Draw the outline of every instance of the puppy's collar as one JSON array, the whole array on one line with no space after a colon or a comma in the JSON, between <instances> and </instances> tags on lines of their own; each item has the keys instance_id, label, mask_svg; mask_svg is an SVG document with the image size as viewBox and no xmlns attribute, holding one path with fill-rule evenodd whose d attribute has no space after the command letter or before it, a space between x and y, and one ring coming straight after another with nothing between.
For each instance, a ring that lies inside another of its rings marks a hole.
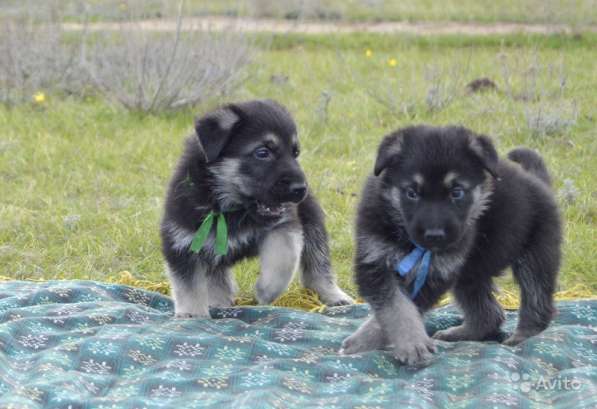
<instances>
[{"instance_id":1,"label":"puppy's collar","mask_svg":"<svg viewBox=\"0 0 597 409\"><path fill-rule=\"evenodd\" d=\"M203 220L192 241L191 244L190 250L195 253L199 252L205 245L205 243L212 229L214 222L214 218L216 221L216 227L215 246L214 246L216 254L223 256L228 253L228 228L224 212L214 212L212 209Z\"/></svg>"},{"instance_id":2,"label":"puppy's collar","mask_svg":"<svg viewBox=\"0 0 597 409\"><path fill-rule=\"evenodd\" d=\"M420 262L419 266L417 270L410 297L414 300L423 286L427 278L429 272L432 252L411 241L411 243L415 246L413 250L396 263L395 270L402 277L404 277Z\"/></svg>"}]
</instances>

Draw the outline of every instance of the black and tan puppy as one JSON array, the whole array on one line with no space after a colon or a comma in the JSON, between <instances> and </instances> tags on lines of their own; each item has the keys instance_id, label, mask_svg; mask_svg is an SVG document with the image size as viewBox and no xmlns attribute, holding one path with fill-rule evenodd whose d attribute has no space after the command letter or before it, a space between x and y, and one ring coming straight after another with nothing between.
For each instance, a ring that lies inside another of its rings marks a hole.
<instances>
[{"instance_id":1,"label":"black and tan puppy","mask_svg":"<svg viewBox=\"0 0 597 409\"><path fill-rule=\"evenodd\" d=\"M513 345L546 329L554 313L553 294L560 262L561 227L559 213L550 186L549 176L541 157L530 149L520 148L508 153L509 160L499 159L491 140L461 127L440 128L419 126L402 129L386 137L380 145L373 176L366 183L358 212L356 239L356 280L361 296L372 306L373 316L343 343L343 352L348 354L391 346L397 359L412 365L427 360L435 349L434 341L426 334L421 316L450 288L464 314L464 324L435 333L433 338L449 341L486 339L496 336L504 319L503 311L492 293L492 280L510 266L522 292L518 328L504 343Z\"/></svg>"},{"instance_id":2,"label":"black and tan puppy","mask_svg":"<svg viewBox=\"0 0 597 409\"><path fill-rule=\"evenodd\" d=\"M209 317L209 306L226 307L232 304L236 287L230 267L242 259L259 255L261 263L261 273L256 286L256 299L263 304L270 303L286 289L296 269L301 265L303 285L317 291L322 301L329 305L347 304L353 301L336 285L330 263L327 237L322 211L309 189L303 172L297 160L300 150L295 123L285 108L273 101L265 100L227 105L198 119L195 124L196 134L187 138L185 149L171 180L167 195L161 229L163 251L168 269L177 316Z\"/></svg>"}]
</instances>

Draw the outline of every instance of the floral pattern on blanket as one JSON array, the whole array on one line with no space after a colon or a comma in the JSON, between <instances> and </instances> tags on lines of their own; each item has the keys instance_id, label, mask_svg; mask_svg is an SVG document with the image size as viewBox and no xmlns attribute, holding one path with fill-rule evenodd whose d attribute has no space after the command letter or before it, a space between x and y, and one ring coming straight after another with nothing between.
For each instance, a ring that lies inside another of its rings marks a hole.
<instances>
[{"instance_id":1,"label":"floral pattern on blanket","mask_svg":"<svg viewBox=\"0 0 597 409\"><path fill-rule=\"evenodd\" d=\"M248 307L212 310L215 320L173 319L172 300L159 294L125 286L86 281L52 281L40 283L14 281L0 283L0 408L202 408L206 407L263 408L388 408L405 407L428 408L597 408L597 300L558 303L559 315L545 332L512 349L494 342L442 344L432 363L424 369L399 365L388 352L376 351L353 356L337 355L341 341L355 330L369 312L365 305L330 308L322 314L270 307ZM425 319L429 333L462 322L456 308L449 306L432 311ZM513 331L517 314L509 311L504 331Z\"/></svg>"}]
</instances>

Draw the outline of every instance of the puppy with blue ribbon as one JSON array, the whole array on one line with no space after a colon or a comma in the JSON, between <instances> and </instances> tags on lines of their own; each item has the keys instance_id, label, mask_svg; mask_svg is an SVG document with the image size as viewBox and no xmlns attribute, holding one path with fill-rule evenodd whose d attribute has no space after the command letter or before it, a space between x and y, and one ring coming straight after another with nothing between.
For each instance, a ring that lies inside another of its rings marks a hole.
<instances>
[{"instance_id":1,"label":"puppy with blue ribbon","mask_svg":"<svg viewBox=\"0 0 597 409\"><path fill-rule=\"evenodd\" d=\"M500 158L490 138L459 126L441 127L415 126L401 129L386 136L380 144L373 173L366 182L357 214L356 233L355 281L360 295L371 307L372 315L357 331L343 342L341 351L346 354L359 353L374 349L390 349L397 360L410 365L427 363L432 359L437 341L470 341L501 340L504 313L494 294L493 279L510 269L520 286L521 309L516 330L503 343L515 345L545 330L554 315L553 297L560 263L562 235L558 207L551 188L551 178L543 160L537 152L526 148L517 148L509 152L507 158ZM449 289L463 313L462 324L437 331L430 337L425 328L423 316Z\"/></svg>"}]
</instances>

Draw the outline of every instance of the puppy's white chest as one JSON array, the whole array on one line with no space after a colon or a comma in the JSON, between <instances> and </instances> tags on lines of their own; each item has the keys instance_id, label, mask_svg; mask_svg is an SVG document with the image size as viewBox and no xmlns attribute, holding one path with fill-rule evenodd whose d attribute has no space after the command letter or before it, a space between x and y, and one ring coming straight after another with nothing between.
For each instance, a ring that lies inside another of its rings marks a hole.
<instances>
[{"instance_id":1,"label":"puppy's white chest","mask_svg":"<svg viewBox=\"0 0 597 409\"><path fill-rule=\"evenodd\" d=\"M432 254L431 261L431 274L439 277L445 280L447 280L455 275L462 267L465 261L464 255L459 254Z\"/></svg>"}]
</instances>

